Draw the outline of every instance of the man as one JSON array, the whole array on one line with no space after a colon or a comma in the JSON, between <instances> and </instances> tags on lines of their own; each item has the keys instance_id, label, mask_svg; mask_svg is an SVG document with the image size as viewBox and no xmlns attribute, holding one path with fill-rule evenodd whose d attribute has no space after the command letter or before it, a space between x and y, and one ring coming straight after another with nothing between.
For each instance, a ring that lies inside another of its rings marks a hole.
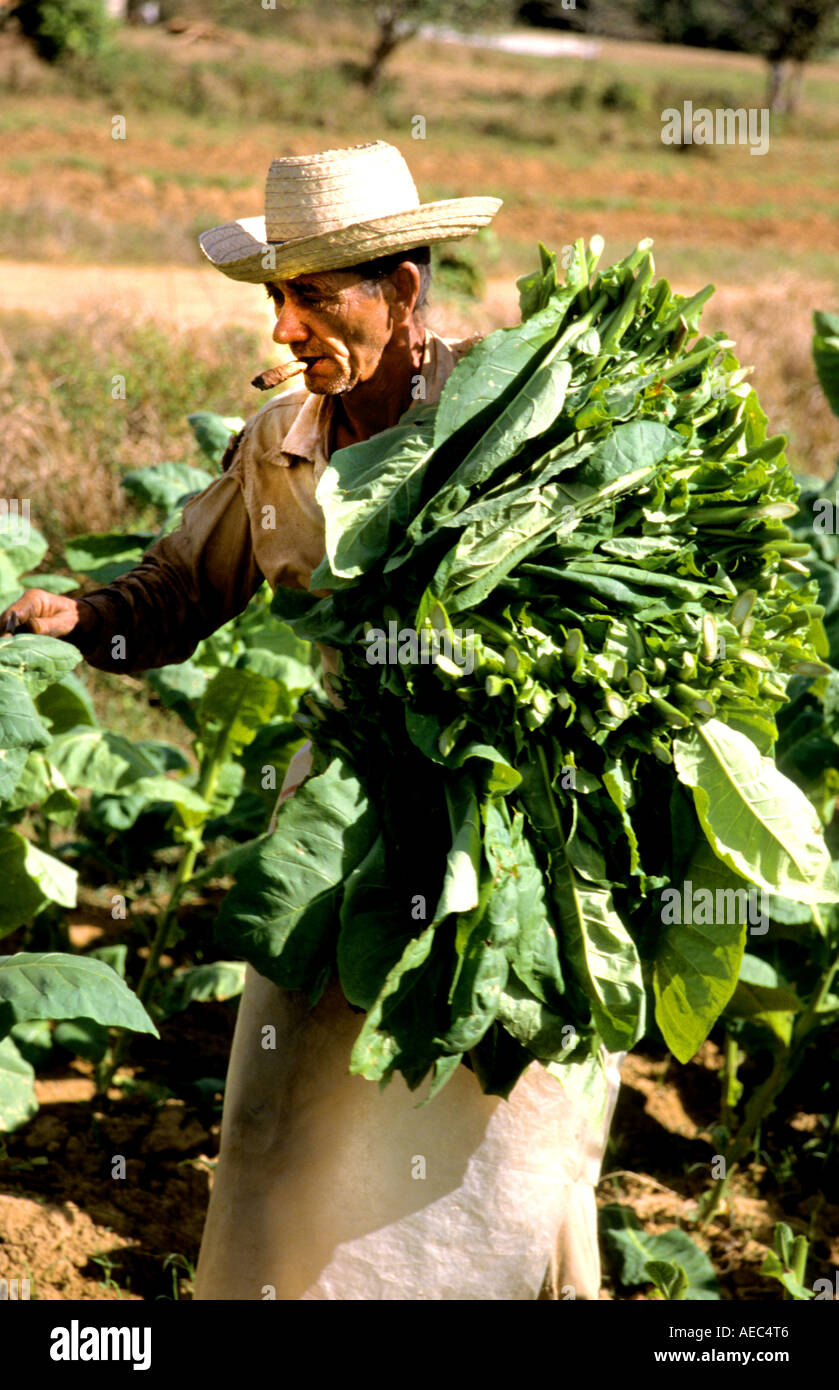
<instances>
[{"instance_id":1,"label":"man","mask_svg":"<svg viewBox=\"0 0 839 1390\"><path fill-rule=\"evenodd\" d=\"M427 1108L397 1075L383 1092L347 1069L359 1022L335 980L311 1012L303 994L278 988L249 968L236 1026L225 1099L221 1147L196 1276L197 1299L532 1299L540 1296L596 1298L599 1284L594 1192L617 1086L615 1067L591 1116L534 1062L506 1101L482 1095L473 1074L462 1067ZM215 267L236 280L265 284L276 310L274 341L290 350L305 386L273 398L230 444L219 477L185 507L180 528L154 544L133 572L79 600L30 589L0 619L72 640L93 666L125 672L186 660L199 640L241 611L263 582L303 589L324 553L323 519L314 492L332 452L394 425L415 402L435 402L465 345L448 343L423 327L421 314L430 273L429 245L469 234L492 219L498 199L459 199L422 205L400 152L380 143L273 162L266 183L266 218L230 223L202 235L201 246ZM312 765L306 748L290 766L280 800L292 794ZM122 636L125 654L115 659L110 643Z\"/></svg>"}]
</instances>

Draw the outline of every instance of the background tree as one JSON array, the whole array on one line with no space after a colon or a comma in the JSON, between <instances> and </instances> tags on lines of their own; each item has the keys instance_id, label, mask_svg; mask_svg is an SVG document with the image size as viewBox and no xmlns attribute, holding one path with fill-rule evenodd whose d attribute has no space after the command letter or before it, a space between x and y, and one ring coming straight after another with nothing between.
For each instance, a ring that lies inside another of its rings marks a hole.
<instances>
[{"instance_id":1,"label":"background tree","mask_svg":"<svg viewBox=\"0 0 839 1390\"><path fill-rule=\"evenodd\" d=\"M103 0L22 0L12 11L26 37L31 40L39 56L47 62L56 62L73 55L88 57L96 56L107 46L113 31L113 25L107 14Z\"/></svg>"},{"instance_id":2,"label":"background tree","mask_svg":"<svg viewBox=\"0 0 839 1390\"><path fill-rule=\"evenodd\" d=\"M514 0L387 0L375 8L377 34L368 58L360 71L360 80L365 87L372 90L379 84L385 64L399 45L414 37L423 26L429 24L454 28L467 33L484 24L512 24L514 17Z\"/></svg>"},{"instance_id":3,"label":"background tree","mask_svg":"<svg viewBox=\"0 0 839 1390\"><path fill-rule=\"evenodd\" d=\"M804 65L839 42L839 5L836 0L638 0L638 14L654 35L667 42L740 51L761 56L768 63L766 103L775 112L794 111L797 102Z\"/></svg>"},{"instance_id":4,"label":"background tree","mask_svg":"<svg viewBox=\"0 0 839 1390\"><path fill-rule=\"evenodd\" d=\"M773 111L795 111L799 98L804 65L839 42L839 7L836 0L762 0L749 0L748 8L756 39L755 49L765 57L769 65L767 103Z\"/></svg>"}]
</instances>

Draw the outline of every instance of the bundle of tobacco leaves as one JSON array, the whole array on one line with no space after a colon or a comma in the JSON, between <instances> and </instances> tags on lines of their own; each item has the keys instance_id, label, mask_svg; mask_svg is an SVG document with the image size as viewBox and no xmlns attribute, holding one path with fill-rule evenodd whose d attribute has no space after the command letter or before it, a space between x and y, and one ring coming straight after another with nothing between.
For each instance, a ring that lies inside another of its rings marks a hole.
<instances>
[{"instance_id":1,"label":"bundle of tobacco leaves","mask_svg":"<svg viewBox=\"0 0 839 1390\"><path fill-rule=\"evenodd\" d=\"M431 1072L431 1096L465 1062L486 1092L505 1095L534 1057L564 1082L590 1091L607 1050L628 1050L646 1029L648 997L668 1047L685 1062L702 1042L734 990L747 935L759 926L761 890L809 903L839 901L816 811L772 761L776 716L791 677L822 678L827 648L815 589L784 520L796 512L797 488L782 452L724 334L696 337L699 314L713 287L686 299L655 275L649 242L598 274L601 238L578 244L564 283L543 246L540 270L519 282L522 324L490 334L460 360L437 405L416 404L395 428L335 454L317 489L326 520L326 557L305 594L277 590L273 607L301 635L341 652L340 709L316 699L302 720L315 744L314 773L282 808L276 830L256 841L218 918L219 938L276 983L319 997L335 970L349 1004L365 1012L349 1069L384 1085L397 1070L413 1089Z\"/></svg>"}]
</instances>

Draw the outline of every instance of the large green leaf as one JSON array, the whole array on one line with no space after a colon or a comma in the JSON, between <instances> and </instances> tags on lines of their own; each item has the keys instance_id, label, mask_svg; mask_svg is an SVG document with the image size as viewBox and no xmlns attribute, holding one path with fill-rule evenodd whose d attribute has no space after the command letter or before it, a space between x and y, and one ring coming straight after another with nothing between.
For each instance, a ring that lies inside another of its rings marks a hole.
<instances>
[{"instance_id":1,"label":"large green leaf","mask_svg":"<svg viewBox=\"0 0 839 1390\"><path fill-rule=\"evenodd\" d=\"M553 908L562 934L563 949L573 969L576 982L589 1001L596 1025L607 1047L615 1051L630 1048L644 1031L646 999L640 961L635 944L614 908L610 890L587 881L576 873L569 860L559 811L552 790L547 762L543 749L537 746L534 760L522 768L525 804L531 823L550 855Z\"/></svg>"},{"instance_id":2,"label":"large green leaf","mask_svg":"<svg viewBox=\"0 0 839 1390\"><path fill-rule=\"evenodd\" d=\"M735 1017L754 1017L766 1013L789 1012L800 1012L804 1006L795 991L771 963L759 957L746 953L743 957L735 990L726 1007L726 1012Z\"/></svg>"},{"instance_id":3,"label":"large green leaf","mask_svg":"<svg viewBox=\"0 0 839 1390\"><path fill-rule=\"evenodd\" d=\"M203 694L198 711L198 723L204 737L214 736L221 739L228 757L239 752L252 741L259 729L274 713L280 691L277 682L254 671L223 666L213 677Z\"/></svg>"},{"instance_id":4,"label":"large green leaf","mask_svg":"<svg viewBox=\"0 0 839 1390\"><path fill-rule=\"evenodd\" d=\"M124 533L120 532L80 534L65 544L65 560L70 569L94 579L101 585L105 585L137 566L145 551L155 539L155 532Z\"/></svg>"},{"instance_id":5,"label":"large green leaf","mask_svg":"<svg viewBox=\"0 0 839 1390\"><path fill-rule=\"evenodd\" d=\"M839 416L839 315L827 313L823 311L814 311L813 317L815 330L812 347L817 376L830 406L835 415Z\"/></svg>"},{"instance_id":6,"label":"large green leaf","mask_svg":"<svg viewBox=\"0 0 839 1390\"><path fill-rule=\"evenodd\" d=\"M510 1034L540 1061L557 1061L574 1037L574 1030L567 1023L563 1016L534 997L517 979L512 971L503 984L499 984L500 998L495 1010L498 1020Z\"/></svg>"},{"instance_id":7,"label":"large green leaf","mask_svg":"<svg viewBox=\"0 0 839 1390\"><path fill-rule=\"evenodd\" d=\"M526 833L524 816L518 810L510 817L505 804L489 804L485 810L485 849L487 860L495 875L494 890L488 906L488 921L492 926L507 921L515 926L507 945L507 955L516 975L532 997L546 1007L555 1006L564 988L559 956L558 940L549 909L545 879ZM531 1027L533 1010L528 1015Z\"/></svg>"},{"instance_id":8,"label":"large green leaf","mask_svg":"<svg viewBox=\"0 0 839 1390\"><path fill-rule=\"evenodd\" d=\"M633 1209L617 1204L610 1204L600 1210L599 1225L603 1243L614 1261L621 1283L628 1286L651 1283L647 1266L648 1262L669 1261L681 1266L687 1276L688 1286L685 1298L689 1301L712 1301L721 1297L718 1281L709 1257L695 1244L685 1232L677 1228L655 1235L645 1232Z\"/></svg>"},{"instance_id":9,"label":"large green leaf","mask_svg":"<svg viewBox=\"0 0 839 1390\"><path fill-rule=\"evenodd\" d=\"M41 588L48 592L58 594L71 593L79 587L76 579L70 576L40 572L20 575L19 583L21 588Z\"/></svg>"},{"instance_id":10,"label":"large green leaf","mask_svg":"<svg viewBox=\"0 0 839 1390\"><path fill-rule=\"evenodd\" d=\"M159 697L163 705L174 710L191 730L196 731L198 706L210 680L210 672L190 660L176 665L169 665L147 672L144 677L148 684Z\"/></svg>"},{"instance_id":11,"label":"large green leaf","mask_svg":"<svg viewBox=\"0 0 839 1390\"><path fill-rule=\"evenodd\" d=\"M342 989L349 1003L367 1010L373 1006L390 971L400 958L406 945L417 933L416 921L412 919L410 898L400 904L394 895L393 886L388 875L383 837L379 835L368 854L348 878L341 908L341 926L337 944L337 966Z\"/></svg>"},{"instance_id":12,"label":"large green leaf","mask_svg":"<svg viewBox=\"0 0 839 1390\"><path fill-rule=\"evenodd\" d=\"M218 961L185 969L173 976L167 983L157 1003L162 1014L167 1015L183 1010L192 1002L214 1000L224 1001L239 996L244 988L246 968L245 961Z\"/></svg>"},{"instance_id":13,"label":"large green leaf","mask_svg":"<svg viewBox=\"0 0 839 1390\"><path fill-rule=\"evenodd\" d=\"M23 681L17 673L0 667L0 748L12 750L18 748L46 747L50 740L50 736Z\"/></svg>"},{"instance_id":14,"label":"large green leaf","mask_svg":"<svg viewBox=\"0 0 839 1390\"><path fill-rule=\"evenodd\" d=\"M250 962L259 972L280 985L319 994L325 984L338 930L338 913L345 880L368 853L376 837L375 815L356 776L336 757L322 774L307 779L293 796L280 807L276 831L256 842L251 853L236 869L236 883L225 898L215 923L216 936L226 949Z\"/></svg>"},{"instance_id":15,"label":"large green leaf","mask_svg":"<svg viewBox=\"0 0 839 1390\"><path fill-rule=\"evenodd\" d=\"M653 969L653 983L656 1002L656 1020L670 1050L684 1064L694 1056L734 992L749 927L742 897L736 900L732 896L743 883L713 854L706 840L701 840L685 872L685 882L674 885L679 895L678 911L672 898L665 904L667 915L683 919L661 924ZM709 908L698 912L699 890L710 893ZM710 920L695 921L699 915Z\"/></svg>"},{"instance_id":16,"label":"large green leaf","mask_svg":"<svg viewBox=\"0 0 839 1390\"><path fill-rule=\"evenodd\" d=\"M558 318L554 307L531 317L526 324L497 330L475 346L456 366L445 386L436 416L434 444L438 446L454 433L492 407L522 379L532 365L536 355L556 334Z\"/></svg>"},{"instance_id":17,"label":"large green leaf","mask_svg":"<svg viewBox=\"0 0 839 1390\"><path fill-rule=\"evenodd\" d=\"M87 689L75 673L69 671L63 678L50 685L37 696L36 703L39 712L49 723L51 732L54 737L74 727L84 724L95 726L98 722L92 698Z\"/></svg>"},{"instance_id":18,"label":"large green leaf","mask_svg":"<svg viewBox=\"0 0 839 1390\"><path fill-rule=\"evenodd\" d=\"M54 1025L53 1040L56 1046L64 1048L74 1056L81 1057L96 1064L102 1061L107 1050L109 1037L107 1027L88 1018L60 1020Z\"/></svg>"},{"instance_id":19,"label":"large green leaf","mask_svg":"<svg viewBox=\"0 0 839 1390\"><path fill-rule=\"evenodd\" d=\"M0 568L5 568L16 577L26 571L35 569L47 551L48 545L42 533L28 521L21 506L15 512L14 505L7 510L8 502L4 498L4 508L0 515Z\"/></svg>"},{"instance_id":20,"label":"large green leaf","mask_svg":"<svg viewBox=\"0 0 839 1390\"><path fill-rule=\"evenodd\" d=\"M72 825L80 804L79 798L71 791L62 775L41 751L31 750L28 755L23 769L14 790L6 797L6 810L13 811L37 805L42 815L64 826Z\"/></svg>"},{"instance_id":21,"label":"large green leaf","mask_svg":"<svg viewBox=\"0 0 839 1390\"><path fill-rule=\"evenodd\" d=\"M24 1059L11 1037L0 1038L0 1133L9 1133L26 1123L39 1110L35 1092L35 1068Z\"/></svg>"},{"instance_id":22,"label":"large green leaf","mask_svg":"<svg viewBox=\"0 0 839 1390\"><path fill-rule=\"evenodd\" d=\"M566 859L565 871L560 870L559 890L555 900L560 908L565 948L576 975L591 1003L592 1013L606 1046L612 1050L625 1050L632 1046L644 1032L646 1007L640 959L634 942L615 910L610 891L584 881L575 873Z\"/></svg>"},{"instance_id":23,"label":"large green leaf","mask_svg":"<svg viewBox=\"0 0 839 1390\"><path fill-rule=\"evenodd\" d=\"M11 797L18 784L29 755L29 750L24 747L7 750L0 748L0 801Z\"/></svg>"},{"instance_id":24,"label":"large green leaf","mask_svg":"<svg viewBox=\"0 0 839 1390\"><path fill-rule=\"evenodd\" d=\"M737 873L759 886L804 903L839 902L839 895L816 811L801 791L778 771L773 761L759 753L750 739L712 718L674 742L675 765L680 780L692 790L698 818L715 853Z\"/></svg>"},{"instance_id":25,"label":"large green leaf","mask_svg":"<svg viewBox=\"0 0 839 1390\"><path fill-rule=\"evenodd\" d=\"M640 873L640 863L637 838L629 812L635 801L635 790L623 759L607 759L603 773L603 784L610 798L620 814L629 853L630 873Z\"/></svg>"},{"instance_id":26,"label":"large green leaf","mask_svg":"<svg viewBox=\"0 0 839 1390\"><path fill-rule=\"evenodd\" d=\"M126 472L121 479L121 486L140 503L150 503L167 512L175 508L185 496L203 490L214 480L215 475L184 463L171 462L162 463Z\"/></svg>"},{"instance_id":27,"label":"large green leaf","mask_svg":"<svg viewBox=\"0 0 839 1390\"><path fill-rule=\"evenodd\" d=\"M452 840L447 855L443 884L432 920L425 929L407 941L398 958L388 971L377 997L372 1003L352 1052L350 1070L367 1078L382 1081L387 1079L405 1047L405 1039L419 1031L404 1023L405 1003L411 1004L430 960L439 924L455 913L467 916L479 906L482 847L480 818L476 796L469 778L462 778L445 788ZM453 1072L447 1069L433 1079L435 1092ZM465 942L461 941L459 954L462 958ZM426 1071L431 1059L424 1062Z\"/></svg>"},{"instance_id":28,"label":"large green leaf","mask_svg":"<svg viewBox=\"0 0 839 1390\"><path fill-rule=\"evenodd\" d=\"M447 786L446 793L453 844L448 852L442 889L434 914L434 922L442 921L448 914L469 912L478 905L481 855L481 829L478 805L470 780L464 776L456 784Z\"/></svg>"},{"instance_id":29,"label":"large green leaf","mask_svg":"<svg viewBox=\"0 0 839 1390\"><path fill-rule=\"evenodd\" d=\"M439 1041L446 1051L459 1053L469 1050L479 1042L498 1014L510 972L507 948L518 931L518 922L510 916L499 914L491 919L488 914L488 905L493 893L494 870L491 866L486 871L477 906L470 913L458 918L456 949L459 957L450 994L451 1024Z\"/></svg>"},{"instance_id":30,"label":"large green leaf","mask_svg":"<svg viewBox=\"0 0 839 1390\"><path fill-rule=\"evenodd\" d=\"M367 1015L351 1054L350 1072L371 1080L386 1081L400 1056L400 1045L392 1027L383 1026L383 1019L386 1012L394 1013L396 1005L414 983L415 977L427 963L432 950L438 924L435 920L406 945L399 959L389 972L376 1000Z\"/></svg>"},{"instance_id":31,"label":"large green leaf","mask_svg":"<svg viewBox=\"0 0 839 1390\"><path fill-rule=\"evenodd\" d=\"M219 464L233 434L237 433L244 427L245 421L238 417L225 417L211 411L199 411L186 416L192 428L197 442L203 453L215 464Z\"/></svg>"},{"instance_id":32,"label":"large green leaf","mask_svg":"<svg viewBox=\"0 0 839 1390\"><path fill-rule=\"evenodd\" d=\"M254 613L253 620L246 616L239 620L237 631L247 646L236 664L252 669L257 652L265 665L256 668L285 687L291 705L294 697L316 684L315 657L310 644L297 637L287 625L277 620L270 610L270 604L265 604Z\"/></svg>"},{"instance_id":33,"label":"large green leaf","mask_svg":"<svg viewBox=\"0 0 839 1390\"><path fill-rule=\"evenodd\" d=\"M127 790L140 778L154 778L158 771L157 764L139 748L135 742L113 731L82 725L67 731L53 740L49 750L50 761L62 774L71 787L85 788L98 793L109 793Z\"/></svg>"},{"instance_id":34,"label":"large green leaf","mask_svg":"<svg viewBox=\"0 0 839 1390\"><path fill-rule=\"evenodd\" d=\"M210 813L211 807L209 802L181 779L161 775L140 778L130 786L131 795L142 799L144 804L159 802L171 803L181 812L185 819L205 818Z\"/></svg>"},{"instance_id":35,"label":"large green leaf","mask_svg":"<svg viewBox=\"0 0 839 1390\"><path fill-rule=\"evenodd\" d=\"M683 437L660 422L642 419L618 424L580 467L577 481L592 487L603 488L643 467L660 463L672 451L683 444Z\"/></svg>"},{"instance_id":36,"label":"large green leaf","mask_svg":"<svg viewBox=\"0 0 839 1390\"><path fill-rule=\"evenodd\" d=\"M327 560L311 575L311 589L327 588L330 575L354 578L381 557L414 514L418 502L425 465L432 451L433 422L428 422L423 429L412 425L400 425L376 435L373 439L335 452L318 485L316 495L325 517Z\"/></svg>"},{"instance_id":37,"label":"large green leaf","mask_svg":"<svg viewBox=\"0 0 839 1390\"><path fill-rule=\"evenodd\" d=\"M158 1036L157 1030L140 1002L109 965L98 959L59 953L21 953L0 957L0 1003L11 1005L16 1021L45 1018L58 1019L89 1018L103 1025L121 1027Z\"/></svg>"},{"instance_id":38,"label":"large green leaf","mask_svg":"<svg viewBox=\"0 0 839 1390\"><path fill-rule=\"evenodd\" d=\"M0 900L0 936L4 936L17 927L28 922L51 901L67 907L74 907L76 903L77 872L57 858L40 849L16 829L0 829L0 879L4 890Z\"/></svg>"},{"instance_id":39,"label":"large green leaf","mask_svg":"<svg viewBox=\"0 0 839 1390\"><path fill-rule=\"evenodd\" d=\"M551 355L537 368L506 407L496 417L452 476L450 487L467 488L488 479L499 465L516 456L526 442L543 434L561 413L572 372L571 364L565 360L551 360ZM433 507L428 513L433 516Z\"/></svg>"}]
</instances>

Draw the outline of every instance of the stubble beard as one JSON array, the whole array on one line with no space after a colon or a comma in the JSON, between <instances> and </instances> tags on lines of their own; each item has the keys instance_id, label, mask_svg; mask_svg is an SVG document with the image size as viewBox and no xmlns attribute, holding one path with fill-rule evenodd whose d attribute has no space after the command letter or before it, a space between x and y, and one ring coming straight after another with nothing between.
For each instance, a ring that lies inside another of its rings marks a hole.
<instances>
[{"instance_id":1,"label":"stubble beard","mask_svg":"<svg viewBox=\"0 0 839 1390\"><path fill-rule=\"evenodd\" d=\"M345 369L341 368L338 375L327 382L318 382L316 378L306 382L307 388L311 393L325 396L346 394L356 384L353 380L352 375Z\"/></svg>"}]
</instances>

